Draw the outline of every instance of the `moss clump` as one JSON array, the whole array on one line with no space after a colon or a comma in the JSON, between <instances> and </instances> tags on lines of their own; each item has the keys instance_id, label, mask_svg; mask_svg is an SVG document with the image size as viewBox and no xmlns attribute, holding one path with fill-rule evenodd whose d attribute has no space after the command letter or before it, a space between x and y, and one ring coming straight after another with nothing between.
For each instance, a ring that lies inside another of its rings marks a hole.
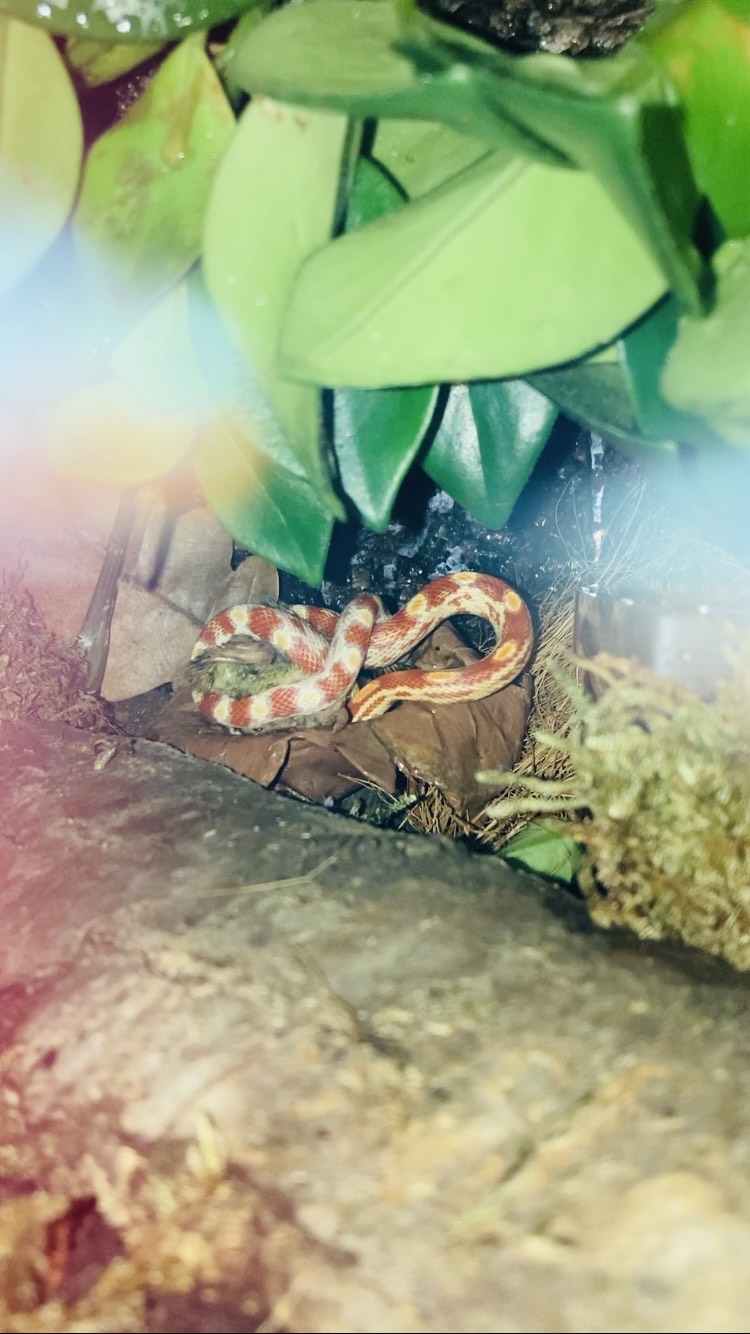
<instances>
[{"instance_id":1,"label":"moss clump","mask_svg":"<svg viewBox=\"0 0 750 1334\"><path fill-rule=\"evenodd\" d=\"M573 765L574 775L561 783L530 779L522 780L535 795L499 804L491 812L558 812L576 816L563 831L584 845L585 855L577 877L594 921L603 926L623 926L645 939L679 938L688 944L724 958L740 970L750 970L750 645L736 661L732 678L719 685L714 701L704 701L676 683L624 660L601 654L584 665L606 688L594 702L574 685L576 720L567 739L558 743Z\"/></svg>"},{"instance_id":2,"label":"moss clump","mask_svg":"<svg viewBox=\"0 0 750 1334\"><path fill-rule=\"evenodd\" d=\"M593 668L610 683L596 703L586 706L572 750L576 796L589 810L573 832L586 846L586 858L578 878L593 918L602 926L623 925L645 939L676 937L710 953L721 955L739 969L750 969L750 666L737 664L733 677L719 686L715 700L707 702L656 674L599 656Z\"/></svg>"}]
</instances>

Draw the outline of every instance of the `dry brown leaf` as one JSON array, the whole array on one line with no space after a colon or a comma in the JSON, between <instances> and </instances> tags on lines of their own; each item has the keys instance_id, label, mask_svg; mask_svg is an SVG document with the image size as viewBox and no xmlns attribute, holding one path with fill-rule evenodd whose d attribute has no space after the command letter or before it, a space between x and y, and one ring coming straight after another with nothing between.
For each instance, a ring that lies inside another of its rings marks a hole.
<instances>
[{"instance_id":1,"label":"dry brown leaf","mask_svg":"<svg viewBox=\"0 0 750 1334\"><path fill-rule=\"evenodd\" d=\"M179 664L188 657L221 587L231 574L232 539L213 512L206 505L175 516L164 502L151 502L141 532L134 528L126 557L124 573L120 581L111 631L110 650L101 693L106 700L115 701L142 694L172 679Z\"/></svg>"},{"instance_id":2,"label":"dry brown leaf","mask_svg":"<svg viewBox=\"0 0 750 1334\"><path fill-rule=\"evenodd\" d=\"M455 812L471 816L478 814L492 795L487 786L476 783L475 772L485 768L510 770L521 753L532 702L532 679L527 673L518 684L509 686L484 700L437 705L415 701L406 702L369 724L383 743L400 771L418 783L436 785ZM419 665L433 669L450 669L473 663L479 656L461 640L449 625L443 625L431 635L419 657Z\"/></svg>"},{"instance_id":3,"label":"dry brown leaf","mask_svg":"<svg viewBox=\"0 0 750 1334\"><path fill-rule=\"evenodd\" d=\"M473 819L494 793L484 784L477 784L475 773L485 768L510 770L520 754L531 704L531 685L527 676L528 685L512 685L485 700L439 706L420 702L406 703L371 724L395 761L400 771L416 782L437 786L448 803L458 813Z\"/></svg>"},{"instance_id":4,"label":"dry brown leaf","mask_svg":"<svg viewBox=\"0 0 750 1334\"><path fill-rule=\"evenodd\" d=\"M203 718L196 710L188 691L180 691L166 706L159 717L153 734L154 738L202 758L223 764L265 786L278 782L284 789L320 804L328 798L339 799L366 783L375 785L389 793L395 790L397 776L395 767L384 746L373 733L369 723L337 729L329 728L302 729L253 735L233 734Z\"/></svg>"},{"instance_id":5,"label":"dry brown leaf","mask_svg":"<svg viewBox=\"0 0 750 1334\"><path fill-rule=\"evenodd\" d=\"M235 605L257 603L277 603L279 595L279 575L275 566L258 556L247 556L235 570L231 571L217 589L205 619L209 619L221 610Z\"/></svg>"},{"instance_id":6,"label":"dry brown leaf","mask_svg":"<svg viewBox=\"0 0 750 1334\"><path fill-rule=\"evenodd\" d=\"M308 729L291 735L288 761L282 776L283 787L320 804L328 798L338 800L365 784L392 795L396 790L397 776L395 764L370 724L348 725L338 730L329 728Z\"/></svg>"},{"instance_id":7,"label":"dry brown leaf","mask_svg":"<svg viewBox=\"0 0 750 1334\"><path fill-rule=\"evenodd\" d=\"M189 691L185 690L175 694L159 716L152 732L152 738L204 759L223 764L267 787L275 782L287 759L290 743L290 733L279 732L256 735L242 735L232 734L205 719L196 710Z\"/></svg>"}]
</instances>

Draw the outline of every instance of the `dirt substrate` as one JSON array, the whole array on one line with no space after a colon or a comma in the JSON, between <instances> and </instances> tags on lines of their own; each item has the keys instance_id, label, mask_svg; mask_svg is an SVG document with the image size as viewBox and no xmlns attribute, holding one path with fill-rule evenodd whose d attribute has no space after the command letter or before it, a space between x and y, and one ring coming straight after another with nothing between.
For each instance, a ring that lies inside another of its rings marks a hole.
<instances>
[{"instance_id":1,"label":"dirt substrate","mask_svg":"<svg viewBox=\"0 0 750 1334\"><path fill-rule=\"evenodd\" d=\"M577 1331L741 1331L750 1328L750 1114L747 1021L749 979L685 949L652 949L625 935L594 930L578 902L440 840L387 834L272 795L228 771L151 743L80 733L62 725L7 723L0 728L0 854L2 1094L0 1168L0 1328L9 1331Z\"/></svg>"}]
</instances>

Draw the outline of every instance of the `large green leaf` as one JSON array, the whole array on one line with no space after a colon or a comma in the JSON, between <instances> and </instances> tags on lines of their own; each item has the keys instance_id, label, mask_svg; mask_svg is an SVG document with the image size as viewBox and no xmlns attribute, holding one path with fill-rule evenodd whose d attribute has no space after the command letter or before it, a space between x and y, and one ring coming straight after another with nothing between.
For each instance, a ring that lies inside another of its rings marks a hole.
<instances>
[{"instance_id":1,"label":"large green leaf","mask_svg":"<svg viewBox=\"0 0 750 1334\"><path fill-rule=\"evenodd\" d=\"M77 0L72 4L58 0L1 0L3 9L28 23L56 34L86 36L104 41L166 41L182 37L194 30L205 30L239 14L252 5L253 0Z\"/></svg>"},{"instance_id":2,"label":"large green leaf","mask_svg":"<svg viewBox=\"0 0 750 1334\"><path fill-rule=\"evenodd\" d=\"M174 286L142 315L115 346L111 360L112 369L124 384L146 404L160 411L180 410L197 414L207 399L207 388L202 375L194 339L194 323L191 317L192 293L199 286L195 272Z\"/></svg>"},{"instance_id":3,"label":"large green leaf","mask_svg":"<svg viewBox=\"0 0 750 1334\"><path fill-rule=\"evenodd\" d=\"M510 143L535 149L543 156L559 160L559 152L531 139L521 125L500 115L487 99L481 80L471 70L434 67L424 73L397 48L401 35L399 0L308 0L304 3L274 11L237 51L231 73L241 87L252 93L261 92L291 103L322 107L360 117L418 118L447 123L464 135L486 139L491 144Z\"/></svg>"},{"instance_id":4,"label":"large green leaf","mask_svg":"<svg viewBox=\"0 0 750 1334\"><path fill-rule=\"evenodd\" d=\"M67 40L65 50L68 63L76 70L86 85L93 87L113 81L155 55L165 44L160 41L151 43L137 42L107 42L74 36Z\"/></svg>"},{"instance_id":5,"label":"large green leaf","mask_svg":"<svg viewBox=\"0 0 750 1334\"><path fill-rule=\"evenodd\" d=\"M340 390L334 394L334 444L341 482L347 494L357 507L366 524L378 531L386 529L399 488L417 452L433 413L438 391L436 385L423 387L369 390ZM364 158L358 163L347 211L346 229L354 230L374 218L403 206L404 197L386 174L372 162Z\"/></svg>"},{"instance_id":6,"label":"large green leaf","mask_svg":"<svg viewBox=\"0 0 750 1334\"><path fill-rule=\"evenodd\" d=\"M665 287L661 271L599 183L587 173L547 166L498 150L446 184L392 216L336 240L313 255L303 267L292 295L283 332L282 363L288 375L326 385L368 387L515 376L581 356L597 345L607 343L658 299Z\"/></svg>"},{"instance_id":7,"label":"large green leaf","mask_svg":"<svg viewBox=\"0 0 750 1334\"><path fill-rule=\"evenodd\" d=\"M261 383L231 338L205 287L201 273L192 274L189 286L191 327L197 362L196 378L201 382L197 391L203 398L203 436L195 458L196 473L208 500L237 541L276 564L315 585L321 579L333 522L332 507L341 508L335 496L331 505L320 494L289 445L288 438Z\"/></svg>"},{"instance_id":8,"label":"large green leaf","mask_svg":"<svg viewBox=\"0 0 750 1334\"><path fill-rule=\"evenodd\" d=\"M421 98L430 99L430 80L419 78L410 59L397 52L396 43L400 29L396 4L391 0L311 0L272 13L257 31L252 33L234 57L234 77L250 92L263 91L285 100L321 105L362 115L398 114L401 105L412 115Z\"/></svg>"},{"instance_id":9,"label":"large green leaf","mask_svg":"<svg viewBox=\"0 0 750 1334\"><path fill-rule=\"evenodd\" d=\"M750 161L750 32L747 21L750 5L744 19L733 16L716 0L698 0L683 6L663 23L651 25L641 39L667 69L680 93L688 147L698 183L708 197L728 236L744 236L750 231L750 190L748 186L748 165Z\"/></svg>"},{"instance_id":10,"label":"large green leaf","mask_svg":"<svg viewBox=\"0 0 750 1334\"><path fill-rule=\"evenodd\" d=\"M444 122L467 136L485 139L490 144L511 144L546 161L567 161L596 174L651 249L685 306L700 308L697 277L700 265L690 240L698 198L682 136L676 95L662 68L647 51L633 43L607 60L579 61L552 55L515 56L422 13L411 0L309 0L270 15L239 52L233 70L241 86L296 102L345 110L356 116L413 117Z\"/></svg>"},{"instance_id":11,"label":"large green leaf","mask_svg":"<svg viewBox=\"0 0 750 1334\"><path fill-rule=\"evenodd\" d=\"M96 369L71 380L43 416L41 442L57 468L67 474L117 485L133 485L165 475L174 469L195 446L208 392L194 346L189 293L196 280L193 275L173 287L132 324L126 335L115 344L108 365L100 355Z\"/></svg>"},{"instance_id":12,"label":"large green leaf","mask_svg":"<svg viewBox=\"0 0 750 1334\"><path fill-rule=\"evenodd\" d=\"M219 415L212 418L195 458L195 468L205 496L234 538L249 549L314 586L321 581L333 523L332 517L306 479L292 473L267 454L233 417Z\"/></svg>"},{"instance_id":13,"label":"large green leaf","mask_svg":"<svg viewBox=\"0 0 750 1334\"><path fill-rule=\"evenodd\" d=\"M678 328L678 308L675 298L670 296L661 302L604 352L566 367L545 371L530 377L530 382L547 395L570 417L589 429L599 433L631 454L677 459L680 445L720 443L720 437L697 415L679 410L666 400L661 389L661 376Z\"/></svg>"},{"instance_id":14,"label":"large green leaf","mask_svg":"<svg viewBox=\"0 0 750 1334\"><path fill-rule=\"evenodd\" d=\"M680 110L671 82L649 52L633 41L606 60L579 60L544 53L527 56L512 56L477 37L440 22L421 11L415 0L398 0L402 17L399 48L409 53L425 75L442 67L452 70L458 83L475 74L478 94L483 89L486 103L548 148L554 148L579 167L595 174L650 248L684 306L700 310L700 262L692 244L693 225L699 200L683 139Z\"/></svg>"},{"instance_id":15,"label":"large green leaf","mask_svg":"<svg viewBox=\"0 0 750 1334\"><path fill-rule=\"evenodd\" d=\"M619 353L614 359L604 361L591 359L558 369L542 372L530 377L530 383L547 396L570 418L630 452L644 451L674 454L677 446L672 439L650 438L638 419L632 385Z\"/></svg>"},{"instance_id":16,"label":"large green leaf","mask_svg":"<svg viewBox=\"0 0 750 1334\"><path fill-rule=\"evenodd\" d=\"M69 214L78 184L82 150L82 129L77 100L66 69L50 37L0 13L0 296L22 279L54 241Z\"/></svg>"},{"instance_id":17,"label":"large green leaf","mask_svg":"<svg viewBox=\"0 0 750 1334\"><path fill-rule=\"evenodd\" d=\"M509 380L468 385L458 384L451 389L440 426L422 464L429 476L486 527L495 529L504 528L547 440L557 415L557 409L542 394L522 381Z\"/></svg>"},{"instance_id":18,"label":"large green leaf","mask_svg":"<svg viewBox=\"0 0 750 1334\"><path fill-rule=\"evenodd\" d=\"M709 430L697 415L679 411L665 399L661 386L662 372L677 334L679 311L675 299L669 296L627 333L618 346L620 363L629 384L635 416L642 432L652 441L661 441L663 448L673 451L675 442L682 444L696 444L719 443L720 437Z\"/></svg>"},{"instance_id":19,"label":"large green leaf","mask_svg":"<svg viewBox=\"0 0 750 1334\"><path fill-rule=\"evenodd\" d=\"M446 125L432 122L401 119L381 119L377 124L372 151L373 157L382 164L399 183L410 198L419 197L458 173L488 152L487 142L458 133Z\"/></svg>"},{"instance_id":20,"label":"large green leaf","mask_svg":"<svg viewBox=\"0 0 750 1334\"><path fill-rule=\"evenodd\" d=\"M668 358L661 385L665 398L678 409L696 415L728 442L746 449L750 447L750 248L750 239L727 242L715 258L718 277L716 301L712 312L702 319L684 317L680 320L677 338Z\"/></svg>"},{"instance_id":21,"label":"large green leaf","mask_svg":"<svg viewBox=\"0 0 750 1334\"><path fill-rule=\"evenodd\" d=\"M277 365L277 351L282 317L296 273L307 256L329 238L333 226L341 165L348 132L345 118L324 113L301 112L264 98L256 98L244 111L236 137L219 171L206 220L204 254L205 281L234 346L239 350L284 440L284 451L296 460L297 470L318 493L323 504L343 514L331 485L326 461L320 445L320 406L318 390L281 377ZM260 420L253 433L264 448L264 423Z\"/></svg>"},{"instance_id":22,"label":"large green leaf","mask_svg":"<svg viewBox=\"0 0 750 1334\"><path fill-rule=\"evenodd\" d=\"M235 131L234 117L212 66L203 49L203 37L197 35L182 42L164 62L145 91L120 122L96 141L89 155L74 220L75 239L85 269L91 269L111 292L144 298L178 280L200 255L203 222L214 175Z\"/></svg>"},{"instance_id":23,"label":"large green leaf","mask_svg":"<svg viewBox=\"0 0 750 1334\"><path fill-rule=\"evenodd\" d=\"M719 0L723 7L731 13L735 15L746 23L750 23L750 0Z\"/></svg>"},{"instance_id":24,"label":"large green leaf","mask_svg":"<svg viewBox=\"0 0 750 1334\"><path fill-rule=\"evenodd\" d=\"M335 419L334 441L342 485L367 525L377 531L384 531L388 524L393 506L404 478L415 457L433 415L438 389L430 386L418 389L341 390L336 392L334 409Z\"/></svg>"}]
</instances>

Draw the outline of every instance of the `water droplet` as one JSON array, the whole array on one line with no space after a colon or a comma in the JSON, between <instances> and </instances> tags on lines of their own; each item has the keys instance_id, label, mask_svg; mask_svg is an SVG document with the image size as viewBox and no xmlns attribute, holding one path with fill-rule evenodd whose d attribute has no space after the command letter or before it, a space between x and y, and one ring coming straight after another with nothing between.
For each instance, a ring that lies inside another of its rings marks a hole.
<instances>
[{"instance_id":1,"label":"water droplet","mask_svg":"<svg viewBox=\"0 0 750 1334\"><path fill-rule=\"evenodd\" d=\"M39 3L36 8L36 12L39 17L46 19L51 17L51 6L46 3Z\"/></svg>"},{"instance_id":2,"label":"water droplet","mask_svg":"<svg viewBox=\"0 0 750 1334\"><path fill-rule=\"evenodd\" d=\"M85 13L79 12L75 17L76 22L78 26L84 29L88 28L88 17Z\"/></svg>"},{"instance_id":3,"label":"water droplet","mask_svg":"<svg viewBox=\"0 0 750 1334\"><path fill-rule=\"evenodd\" d=\"M122 19L115 25L117 31L124 34L130 32L131 28L131 22L127 19Z\"/></svg>"}]
</instances>

